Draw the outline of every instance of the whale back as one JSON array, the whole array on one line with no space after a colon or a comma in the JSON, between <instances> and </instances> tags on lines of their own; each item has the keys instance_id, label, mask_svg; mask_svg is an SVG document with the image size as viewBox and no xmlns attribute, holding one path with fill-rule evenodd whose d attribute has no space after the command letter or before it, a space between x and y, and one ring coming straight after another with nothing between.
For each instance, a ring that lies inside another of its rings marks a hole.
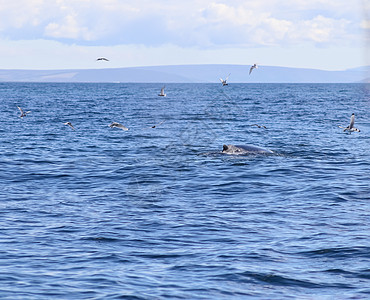
<instances>
[{"instance_id":1,"label":"whale back","mask_svg":"<svg viewBox=\"0 0 370 300\"><path fill-rule=\"evenodd\" d=\"M266 149L256 146L252 145L223 145L223 148L222 153L230 154L234 154L238 155L243 154L252 154L263 153L265 154L270 153L274 153L270 150Z\"/></svg>"}]
</instances>

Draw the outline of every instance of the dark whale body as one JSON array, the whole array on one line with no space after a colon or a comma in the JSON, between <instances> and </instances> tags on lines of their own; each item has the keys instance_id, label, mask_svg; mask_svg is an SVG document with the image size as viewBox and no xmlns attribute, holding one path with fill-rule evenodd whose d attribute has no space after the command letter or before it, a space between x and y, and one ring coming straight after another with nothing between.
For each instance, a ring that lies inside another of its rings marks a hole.
<instances>
[{"instance_id":1,"label":"dark whale body","mask_svg":"<svg viewBox=\"0 0 370 300\"><path fill-rule=\"evenodd\" d=\"M254 154L271 154L274 153L270 150L258 147L259 146L249 145L223 145L223 148L222 153L229 154L239 155Z\"/></svg>"}]
</instances>

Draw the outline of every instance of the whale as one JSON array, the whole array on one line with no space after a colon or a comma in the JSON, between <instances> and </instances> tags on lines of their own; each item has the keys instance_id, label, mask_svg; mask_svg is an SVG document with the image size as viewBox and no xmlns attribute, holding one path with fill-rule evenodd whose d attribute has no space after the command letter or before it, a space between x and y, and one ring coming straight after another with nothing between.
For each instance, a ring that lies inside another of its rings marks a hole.
<instances>
[{"instance_id":1,"label":"whale","mask_svg":"<svg viewBox=\"0 0 370 300\"><path fill-rule=\"evenodd\" d=\"M222 153L226 154L239 155L258 154L271 154L274 152L273 151L266 149L253 145L223 145L223 148Z\"/></svg>"}]
</instances>

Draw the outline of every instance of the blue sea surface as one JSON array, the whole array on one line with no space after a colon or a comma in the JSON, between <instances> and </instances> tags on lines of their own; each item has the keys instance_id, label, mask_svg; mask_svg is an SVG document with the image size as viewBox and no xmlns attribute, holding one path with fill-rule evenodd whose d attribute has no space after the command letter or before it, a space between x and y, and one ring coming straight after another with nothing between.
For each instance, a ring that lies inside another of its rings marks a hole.
<instances>
[{"instance_id":1,"label":"blue sea surface","mask_svg":"<svg viewBox=\"0 0 370 300\"><path fill-rule=\"evenodd\" d=\"M224 87L220 84L166 84L166 97L157 97L162 84L84 83L0 83L0 299L370 299L370 86L365 84L232 84ZM250 144L272 150L273 155L229 155L221 153L223 144ZM348 134L337 126L348 126L352 112L356 115L355 126L362 131ZM107 126L114 121L129 127L128 131ZM21 119L17 106L32 112ZM76 130L63 124L71 121ZM256 127L251 124L265 125L268 129Z\"/></svg>"}]
</instances>

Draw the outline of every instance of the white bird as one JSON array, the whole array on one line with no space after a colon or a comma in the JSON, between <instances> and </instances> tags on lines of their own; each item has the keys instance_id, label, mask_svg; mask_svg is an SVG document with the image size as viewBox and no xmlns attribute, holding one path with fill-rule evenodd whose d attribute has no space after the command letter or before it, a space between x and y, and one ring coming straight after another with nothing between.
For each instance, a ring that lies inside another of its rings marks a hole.
<instances>
[{"instance_id":1,"label":"white bird","mask_svg":"<svg viewBox=\"0 0 370 300\"><path fill-rule=\"evenodd\" d=\"M158 96L162 96L166 97L166 94L164 92L165 87L164 85L161 89L160 95L159 93Z\"/></svg>"},{"instance_id":2,"label":"white bird","mask_svg":"<svg viewBox=\"0 0 370 300\"><path fill-rule=\"evenodd\" d=\"M113 122L108 126L112 128L116 127L122 129L126 131L129 130L128 128L121 124L116 122Z\"/></svg>"},{"instance_id":3,"label":"white bird","mask_svg":"<svg viewBox=\"0 0 370 300\"><path fill-rule=\"evenodd\" d=\"M68 122L64 123L64 125L68 125L69 126L74 130L75 130L74 126L70 123L72 122Z\"/></svg>"},{"instance_id":4,"label":"white bird","mask_svg":"<svg viewBox=\"0 0 370 300\"><path fill-rule=\"evenodd\" d=\"M95 60L97 61L108 61L110 60L104 57L100 57Z\"/></svg>"},{"instance_id":5,"label":"white bird","mask_svg":"<svg viewBox=\"0 0 370 300\"><path fill-rule=\"evenodd\" d=\"M26 116L27 114L31 112L32 111L26 111L26 112L22 110L19 106L17 106L21 113L20 118L22 118Z\"/></svg>"},{"instance_id":6,"label":"white bird","mask_svg":"<svg viewBox=\"0 0 370 300\"><path fill-rule=\"evenodd\" d=\"M253 70L253 69L257 69L258 67L256 63L250 67L249 74L250 75Z\"/></svg>"},{"instance_id":7,"label":"white bird","mask_svg":"<svg viewBox=\"0 0 370 300\"><path fill-rule=\"evenodd\" d=\"M228 79L231 74L231 72L225 79L219 78L223 86L224 86L228 85L227 81Z\"/></svg>"},{"instance_id":8,"label":"white bird","mask_svg":"<svg viewBox=\"0 0 370 300\"><path fill-rule=\"evenodd\" d=\"M360 132L360 130L354 127L355 117L354 113L351 115L350 122L349 126L346 127L340 126L337 127L344 128L344 131L348 131L350 133L356 131L356 132Z\"/></svg>"}]
</instances>

